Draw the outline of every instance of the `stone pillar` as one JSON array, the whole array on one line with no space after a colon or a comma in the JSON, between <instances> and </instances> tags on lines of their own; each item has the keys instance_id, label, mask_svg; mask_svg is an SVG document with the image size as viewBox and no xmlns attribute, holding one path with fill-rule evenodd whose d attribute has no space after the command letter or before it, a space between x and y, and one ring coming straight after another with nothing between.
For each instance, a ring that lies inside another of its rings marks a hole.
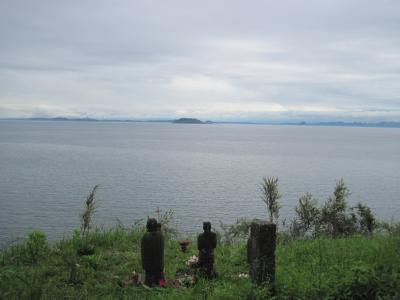
<instances>
[{"instance_id":1,"label":"stone pillar","mask_svg":"<svg viewBox=\"0 0 400 300\"><path fill-rule=\"evenodd\" d=\"M251 264L252 258L252 239L250 236L247 241L247 263L250 264Z\"/></svg>"},{"instance_id":2,"label":"stone pillar","mask_svg":"<svg viewBox=\"0 0 400 300\"><path fill-rule=\"evenodd\" d=\"M252 281L258 284L265 283L269 283L273 284L275 280L275 256L276 234L276 224L260 220L254 220L251 225L251 231L247 249L248 251L247 256L250 267L250 274Z\"/></svg>"}]
</instances>

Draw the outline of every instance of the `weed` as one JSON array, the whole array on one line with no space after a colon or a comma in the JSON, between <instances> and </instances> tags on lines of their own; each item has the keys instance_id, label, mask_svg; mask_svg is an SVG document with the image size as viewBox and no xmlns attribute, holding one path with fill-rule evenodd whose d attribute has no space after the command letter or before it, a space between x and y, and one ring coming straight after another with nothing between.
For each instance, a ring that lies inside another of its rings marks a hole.
<instances>
[{"instance_id":1,"label":"weed","mask_svg":"<svg viewBox=\"0 0 400 300\"><path fill-rule=\"evenodd\" d=\"M278 186L278 178L272 177L271 177L266 178L265 176L262 180L261 189L261 198L262 200L266 205L269 216L270 222L272 222L279 217L279 211L281 207L281 206L278 202L278 201L282 196L279 191Z\"/></svg>"},{"instance_id":2,"label":"weed","mask_svg":"<svg viewBox=\"0 0 400 300\"><path fill-rule=\"evenodd\" d=\"M81 216L81 232L82 236L84 236L88 234L91 227L92 219L92 217L95 211L96 207L95 198L95 194L98 187L98 185L96 185L88 196L85 202L85 209Z\"/></svg>"}]
</instances>

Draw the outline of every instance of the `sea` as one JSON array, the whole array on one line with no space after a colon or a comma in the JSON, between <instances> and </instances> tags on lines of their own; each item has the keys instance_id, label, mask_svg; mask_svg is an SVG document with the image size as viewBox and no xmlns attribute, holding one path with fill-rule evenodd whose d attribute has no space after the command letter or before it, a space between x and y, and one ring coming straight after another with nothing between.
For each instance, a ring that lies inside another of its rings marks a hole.
<instances>
[{"instance_id":1,"label":"sea","mask_svg":"<svg viewBox=\"0 0 400 300\"><path fill-rule=\"evenodd\" d=\"M260 197L260 185L263 177L279 177L279 189L282 195L279 223L288 223L295 215L294 209L302 195L310 192L321 204L332 195L336 182L343 178L351 193L348 199L350 208L361 201L370 207L378 218L388 221L400 220L400 128L372 128L317 126L232 124L185 124L133 122L45 121L0 121L0 245L4 247L23 239L33 230L41 230L53 241L69 236L80 227L80 217L87 197L95 185L99 185L95 198L97 208L93 217L94 226L109 228L118 224L130 226L150 216L156 216L158 211L172 210L174 218L171 224L183 236L196 234L202 230L202 221L210 221L217 230L222 224L231 224L240 218L267 218L266 208Z\"/></svg>"}]
</instances>

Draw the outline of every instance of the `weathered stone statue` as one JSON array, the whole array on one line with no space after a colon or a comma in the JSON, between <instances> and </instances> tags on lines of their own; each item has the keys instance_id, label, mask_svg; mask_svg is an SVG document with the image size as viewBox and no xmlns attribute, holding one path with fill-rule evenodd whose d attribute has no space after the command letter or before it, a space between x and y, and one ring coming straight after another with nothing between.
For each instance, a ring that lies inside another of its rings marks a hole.
<instances>
[{"instance_id":1,"label":"weathered stone statue","mask_svg":"<svg viewBox=\"0 0 400 300\"><path fill-rule=\"evenodd\" d=\"M145 272L145 284L149 286L158 285L161 279L164 279L163 271L164 269L164 239L162 233L158 230L159 226L155 218L148 219L146 227L147 231L142 238L141 243L141 249L142 267Z\"/></svg>"},{"instance_id":2,"label":"weathered stone statue","mask_svg":"<svg viewBox=\"0 0 400 300\"><path fill-rule=\"evenodd\" d=\"M211 232L211 222L203 222L203 228L204 232L198 236L197 242L199 253L199 263L198 261L199 266L204 273L204 275L209 279L214 278L218 275L214 269L214 249L216 248L217 242L216 234L213 232Z\"/></svg>"}]
</instances>

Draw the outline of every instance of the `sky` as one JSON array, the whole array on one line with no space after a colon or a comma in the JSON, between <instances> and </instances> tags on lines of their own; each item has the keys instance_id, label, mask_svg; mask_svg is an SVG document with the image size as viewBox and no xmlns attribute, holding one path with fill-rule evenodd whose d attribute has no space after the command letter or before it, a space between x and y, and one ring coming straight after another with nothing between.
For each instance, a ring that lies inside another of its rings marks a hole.
<instances>
[{"instance_id":1,"label":"sky","mask_svg":"<svg viewBox=\"0 0 400 300\"><path fill-rule=\"evenodd\" d=\"M194 117L202 119L240 121L400 121L400 0L284 0L278 1L162 0L68 1L46 0L1 0L0 5L0 118L27 117L84 117L122 119L161 119L183 117Z\"/></svg>"}]
</instances>

